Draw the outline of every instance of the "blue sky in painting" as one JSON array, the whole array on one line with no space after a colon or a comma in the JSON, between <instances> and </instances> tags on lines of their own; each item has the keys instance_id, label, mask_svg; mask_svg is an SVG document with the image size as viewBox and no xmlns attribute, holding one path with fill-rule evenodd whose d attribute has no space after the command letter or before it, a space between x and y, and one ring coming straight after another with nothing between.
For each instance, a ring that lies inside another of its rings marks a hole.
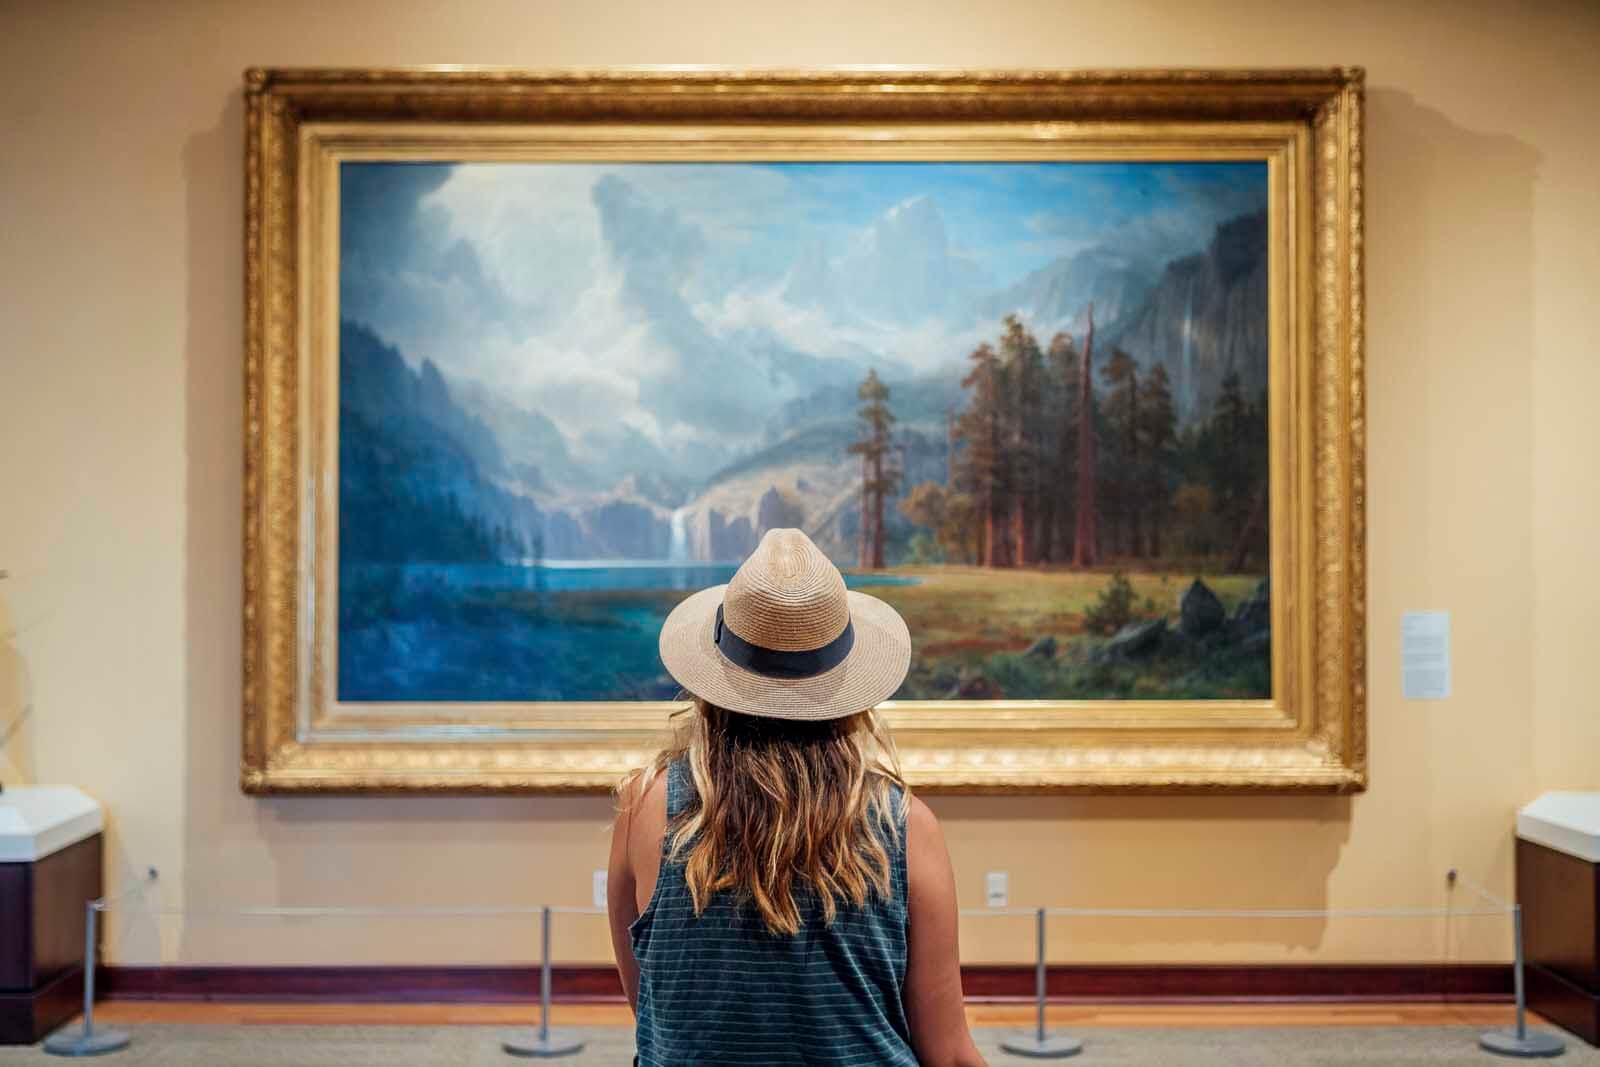
<instances>
[{"instance_id":1,"label":"blue sky in painting","mask_svg":"<svg viewBox=\"0 0 1600 1067\"><path fill-rule=\"evenodd\" d=\"M1055 163L1021 164L874 163L787 163L762 166L783 173L795 195L795 214L776 218L761 234L763 248L778 262L785 246L795 248L816 231L844 235L867 227L897 204L924 196L940 207L952 246L982 265L997 285L1007 285L1060 255L1068 254L1138 220L1183 213L1194 222L1193 231L1209 230L1222 216L1241 213L1254 202L1264 202L1265 165L1257 163Z\"/></svg>"}]
</instances>

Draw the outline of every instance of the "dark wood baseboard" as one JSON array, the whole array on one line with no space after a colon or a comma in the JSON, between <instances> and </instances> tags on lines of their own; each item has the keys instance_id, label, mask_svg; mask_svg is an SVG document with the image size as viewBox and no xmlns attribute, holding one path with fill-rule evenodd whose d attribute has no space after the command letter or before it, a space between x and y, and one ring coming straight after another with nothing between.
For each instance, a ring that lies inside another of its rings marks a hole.
<instances>
[{"instance_id":1,"label":"dark wood baseboard","mask_svg":"<svg viewBox=\"0 0 1600 1067\"><path fill-rule=\"evenodd\" d=\"M1049 968L1046 994L1056 1002L1180 1003L1509 1001L1512 996L1512 971L1508 964L1349 964L1295 965L1074 965ZM539 975L533 967L149 967L105 966L99 970L99 988L107 998L159 1000L328 1001L408 1003L519 1003L536 999ZM1035 969L1025 965L972 965L963 968L963 985L969 1001L1018 1001L1034 997ZM565 1002L619 1002L623 997L615 969L605 965L562 965L552 969L553 998Z\"/></svg>"},{"instance_id":2,"label":"dark wood baseboard","mask_svg":"<svg viewBox=\"0 0 1600 1067\"><path fill-rule=\"evenodd\" d=\"M1295 964L1273 965L1210 964L1206 965L1077 965L1048 967L1046 982L1047 997L1053 1002L1203 1003L1208 1002L1350 1002L1507 1001L1513 997L1512 967L1505 964ZM971 965L963 967L963 987L968 1001L1032 999L1037 979L1033 967L1009 965Z\"/></svg>"}]
</instances>

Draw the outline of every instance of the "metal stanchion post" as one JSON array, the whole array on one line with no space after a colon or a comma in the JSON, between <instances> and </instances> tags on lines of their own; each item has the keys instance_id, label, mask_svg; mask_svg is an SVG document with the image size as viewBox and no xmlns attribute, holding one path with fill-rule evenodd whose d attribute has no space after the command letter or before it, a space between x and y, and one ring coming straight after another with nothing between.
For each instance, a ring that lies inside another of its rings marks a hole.
<instances>
[{"instance_id":1,"label":"metal stanchion post","mask_svg":"<svg viewBox=\"0 0 1600 1067\"><path fill-rule=\"evenodd\" d=\"M83 1018L81 1025L59 1031L49 1036L44 1043L45 1051L54 1055L69 1056L89 1056L114 1052L127 1047L132 1040L125 1031L110 1029L96 1029L93 1020L95 974L97 955L99 901L88 901L86 908L86 935L84 969L84 995Z\"/></svg>"},{"instance_id":2,"label":"metal stanchion post","mask_svg":"<svg viewBox=\"0 0 1600 1067\"><path fill-rule=\"evenodd\" d=\"M503 1043L504 1052L514 1055L539 1058L554 1058L575 1054L583 1049L584 1041L551 1029L549 1023L551 995L551 908L545 905L541 912L542 935L541 940L540 1006L539 1027L533 1041L508 1040Z\"/></svg>"},{"instance_id":3,"label":"metal stanchion post","mask_svg":"<svg viewBox=\"0 0 1600 1067\"><path fill-rule=\"evenodd\" d=\"M1550 1032L1527 1029L1524 975L1524 954L1521 905L1512 905L1514 936L1514 981L1516 1024L1514 1029L1490 1031L1480 1036L1479 1045L1489 1052L1519 1058L1536 1058L1557 1056L1564 1052L1566 1045L1563 1039Z\"/></svg>"},{"instance_id":4,"label":"metal stanchion post","mask_svg":"<svg viewBox=\"0 0 1600 1067\"><path fill-rule=\"evenodd\" d=\"M1078 1054L1082 1049L1082 1041L1067 1035L1051 1035L1046 1027L1047 978L1046 928L1047 910L1042 907L1036 910L1036 997L1037 1017L1035 1033L1014 1035L1000 1042L1003 1051L1019 1056L1040 1059L1065 1058Z\"/></svg>"}]
</instances>

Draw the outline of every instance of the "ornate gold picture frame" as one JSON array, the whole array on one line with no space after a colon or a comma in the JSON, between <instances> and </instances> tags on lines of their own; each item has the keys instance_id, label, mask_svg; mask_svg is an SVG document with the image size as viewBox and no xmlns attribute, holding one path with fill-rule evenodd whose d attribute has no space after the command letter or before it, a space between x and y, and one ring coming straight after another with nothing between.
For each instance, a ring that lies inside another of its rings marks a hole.
<instances>
[{"instance_id":1,"label":"ornate gold picture frame","mask_svg":"<svg viewBox=\"0 0 1600 1067\"><path fill-rule=\"evenodd\" d=\"M1262 698L1074 700L1008 696L898 701L885 705L908 779L917 787L962 791L1356 791L1366 788L1362 158L1361 69L1026 72L862 71L837 72L617 71L551 73L453 68L388 70L253 69L246 73L246 398L242 788L247 792L534 792L606 789L656 751L671 700L415 701L340 699L338 621L341 165L365 162L777 163L788 162L1254 162L1264 167L1268 364L1263 406L1267 445L1271 687Z\"/></svg>"}]
</instances>

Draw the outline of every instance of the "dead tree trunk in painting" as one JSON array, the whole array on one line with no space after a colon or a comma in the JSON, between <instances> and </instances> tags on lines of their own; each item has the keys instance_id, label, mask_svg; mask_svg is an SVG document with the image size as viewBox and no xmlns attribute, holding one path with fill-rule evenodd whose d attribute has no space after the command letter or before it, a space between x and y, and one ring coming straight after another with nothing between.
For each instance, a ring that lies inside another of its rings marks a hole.
<instances>
[{"instance_id":1,"label":"dead tree trunk in painting","mask_svg":"<svg viewBox=\"0 0 1600 1067\"><path fill-rule=\"evenodd\" d=\"M1073 565L1078 568L1092 567L1096 562L1097 519L1095 497L1095 448L1093 426L1092 348L1094 333L1092 302L1088 307L1087 329L1079 379L1077 483L1075 543Z\"/></svg>"},{"instance_id":2,"label":"dead tree trunk in painting","mask_svg":"<svg viewBox=\"0 0 1600 1067\"><path fill-rule=\"evenodd\" d=\"M863 454L861 493L858 545L858 566L864 568L869 567L868 560L870 554L871 536L869 516L871 515L871 483L870 458Z\"/></svg>"},{"instance_id":3,"label":"dead tree trunk in painting","mask_svg":"<svg viewBox=\"0 0 1600 1067\"><path fill-rule=\"evenodd\" d=\"M1025 498L1019 494L1016 500L1012 524L1013 528L1012 535L1015 556L1014 561L1015 565L1021 567L1030 565L1033 561L1031 536Z\"/></svg>"},{"instance_id":4,"label":"dead tree trunk in painting","mask_svg":"<svg viewBox=\"0 0 1600 1067\"><path fill-rule=\"evenodd\" d=\"M952 405L947 407L946 416L947 429L946 446L946 486L954 493L957 483L957 476L955 462L955 458L958 435L955 407Z\"/></svg>"},{"instance_id":5,"label":"dead tree trunk in painting","mask_svg":"<svg viewBox=\"0 0 1600 1067\"><path fill-rule=\"evenodd\" d=\"M885 450L880 450L873 456L874 476L873 480L874 488L873 539L871 549L869 566L874 569L881 569L885 567L885 501L887 490L883 458Z\"/></svg>"}]
</instances>

